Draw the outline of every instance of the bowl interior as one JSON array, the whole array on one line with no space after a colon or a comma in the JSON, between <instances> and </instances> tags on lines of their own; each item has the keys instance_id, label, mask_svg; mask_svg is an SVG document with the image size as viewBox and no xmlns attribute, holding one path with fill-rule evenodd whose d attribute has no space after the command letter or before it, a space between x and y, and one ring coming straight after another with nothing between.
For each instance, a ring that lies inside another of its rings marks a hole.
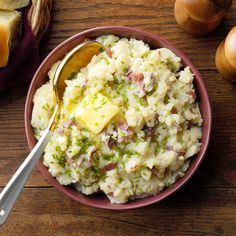
<instances>
[{"instance_id":1,"label":"bowl interior","mask_svg":"<svg viewBox=\"0 0 236 236\"><path fill-rule=\"evenodd\" d=\"M179 180L171 187L164 190L156 195L133 201L131 201L125 204L111 204L104 194L94 194L90 196L87 196L80 193L72 187L68 187L60 185L55 178L50 175L47 169L40 160L37 165L39 169L49 182L60 191L74 199L85 204L96 207L117 210L137 208L157 202L165 198L173 193L186 183L193 175L200 164L206 152L209 141L211 129L211 109L207 92L200 73L187 57L179 50L167 41L157 36L138 29L120 26L109 26L105 27L99 27L85 31L74 36L65 41L53 50L43 62L37 71L32 81L29 89L25 107L25 126L27 139L30 150L35 146L36 142L34 137L33 130L30 123L33 104L32 100L36 90L44 83L48 80L47 73L55 62L63 58L65 54L77 45L83 42L87 38L92 39L105 34L113 34L122 37L130 38L132 37L141 40L150 45L151 48L156 48L165 47L171 50L182 59L182 63L189 66L195 75L194 83L201 112L203 119L203 125L202 129L203 133L200 152L192 158L191 164L184 177Z\"/></svg>"}]
</instances>

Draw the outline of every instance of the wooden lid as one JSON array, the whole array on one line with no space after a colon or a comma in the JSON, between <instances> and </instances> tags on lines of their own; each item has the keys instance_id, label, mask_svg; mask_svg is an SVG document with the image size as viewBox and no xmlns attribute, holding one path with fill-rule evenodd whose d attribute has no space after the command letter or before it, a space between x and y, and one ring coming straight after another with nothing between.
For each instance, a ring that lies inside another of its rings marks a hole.
<instances>
[{"instance_id":1,"label":"wooden lid","mask_svg":"<svg viewBox=\"0 0 236 236\"><path fill-rule=\"evenodd\" d=\"M228 59L230 64L236 69L236 26L234 27L233 27L227 36L225 42L225 54L227 58Z\"/></svg>"},{"instance_id":2,"label":"wooden lid","mask_svg":"<svg viewBox=\"0 0 236 236\"><path fill-rule=\"evenodd\" d=\"M181 2L183 2L185 9L191 16L193 18L199 21L213 21L222 18L230 7L232 3L232 0L184 0Z\"/></svg>"}]
</instances>

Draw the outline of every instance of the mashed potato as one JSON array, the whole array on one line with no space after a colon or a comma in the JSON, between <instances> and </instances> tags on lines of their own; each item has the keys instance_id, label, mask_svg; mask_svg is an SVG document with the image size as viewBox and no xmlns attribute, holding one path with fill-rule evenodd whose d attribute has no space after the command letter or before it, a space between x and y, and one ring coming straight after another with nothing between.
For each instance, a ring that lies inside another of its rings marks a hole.
<instances>
[{"instance_id":1,"label":"mashed potato","mask_svg":"<svg viewBox=\"0 0 236 236\"><path fill-rule=\"evenodd\" d=\"M93 57L90 63L78 73L68 78L59 121L52 137L45 150L44 157L44 162L52 176L56 177L60 184L65 185L72 184L83 193L87 195L100 191L104 192L112 203L124 203L131 199L139 198L155 194L172 185L179 178L183 176L189 166L190 158L199 151L200 145L202 120L193 85L194 76L188 67L183 68L180 58L166 48L152 49L141 40L121 38L111 35L105 35L96 39L104 45L105 50L98 55ZM35 131L35 135L38 139L48 123L53 110L53 99L50 81L38 89L34 97L34 104L31 123ZM49 73L49 78L53 77L56 66L55 64Z\"/></svg>"}]
</instances>

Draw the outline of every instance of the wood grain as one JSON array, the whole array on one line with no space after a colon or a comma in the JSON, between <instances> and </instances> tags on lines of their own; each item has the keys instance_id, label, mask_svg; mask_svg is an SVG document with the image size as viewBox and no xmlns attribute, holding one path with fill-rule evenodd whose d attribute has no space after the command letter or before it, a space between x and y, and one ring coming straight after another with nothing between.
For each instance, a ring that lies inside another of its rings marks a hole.
<instances>
[{"instance_id":1,"label":"wood grain","mask_svg":"<svg viewBox=\"0 0 236 236\"><path fill-rule=\"evenodd\" d=\"M170 198L157 204L140 209L118 212L93 208L80 204L71 200L50 188L36 189L27 188L24 192L17 204L7 224L3 226L0 232L0 236L10 236L14 235L21 236L30 235L39 236L84 235L97 235L101 236L120 235L140 236L153 235L180 235L185 236L194 235L233 235L236 229L236 205L235 201L236 195L236 189L223 189L219 188L209 189L193 189L187 187ZM229 199L223 202L222 199Z\"/></svg>"},{"instance_id":2,"label":"wood grain","mask_svg":"<svg viewBox=\"0 0 236 236\"><path fill-rule=\"evenodd\" d=\"M53 7L54 13L52 17L52 22L48 34L42 44L43 55L45 55L58 44L70 36L80 32L89 28L106 25L125 25L140 28L159 35L169 40L189 56L197 67L201 69L215 69L214 57L218 44L226 35L229 30L236 22L236 4L234 3L220 27L219 27L213 32L205 36L194 37L184 32L177 24L174 17L174 0L140 0L134 1L122 0L124 1L116 0L98 0L88 1L86 0L76 1L59 0Z\"/></svg>"},{"instance_id":3,"label":"wood grain","mask_svg":"<svg viewBox=\"0 0 236 236\"><path fill-rule=\"evenodd\" d=\"M25 235L51 235L128 235L235 235L236 229L236 111L236 86L222 79L216 70L214 59L216 49L220 42L226 35L230 28L236 24L236 1L234 1L231 9L218 29L206 36L196 37L187 34L176 25L173 12L174 0L138 0L134 1L128 0L95 0L91 1L85 0L58 0L54 2L52 13L52 23L40 46L40 55L42 59L54 48L65 39L88 28L105 25L125 25L140 28L159 35L169 40L188 55L199 69L203 76L211 99L213 111L213 132L209 150L204 161L194 177L183 189L168 199L158 204L140 209L121 212L117 212L91 208L75 202L58 192L47 183L37 169L34 170L9 220L0 230L0 236ZM25 136L24 125L24 106L28 85L21 84L16 87L0 93L0 188L4 186L28 153L28 149Z\"/></svg>"}]
</instances>

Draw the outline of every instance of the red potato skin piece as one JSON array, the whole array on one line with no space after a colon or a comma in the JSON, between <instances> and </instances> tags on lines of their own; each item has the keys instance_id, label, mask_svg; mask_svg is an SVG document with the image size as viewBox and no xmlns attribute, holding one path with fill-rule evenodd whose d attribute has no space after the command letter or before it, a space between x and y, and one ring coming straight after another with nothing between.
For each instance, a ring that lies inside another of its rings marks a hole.
<instances>
[{"instance_id":1,"label":"red potato skin piece","mask_svg":"<svg viewBox=\"0 0 236 236\"><path fill-rule=\"evenodd\" d=\"M113 197L114 197L114 193L113 192L110 192L106 194L110 196Z\"/></svg>"},{"instance_id":2,"label":"red potato skin piece","mask_svg":"<svg viewBox=\"0 0 236 236\"><path fill-rule=\"evenodd\" d=\"M112 53L110 49L111 48L105 48L105 51L107 55L111 58L112 58Z\"/></svg>"},{"instance_id":3,"label":"red potato skin piece","mask_svg":"<svg viewBox=\"0 0 236 236\"><path fill-rule=\"evenodd\" d=\"M168 151L172 151L176 153L178 157L183 156L185 155L186 151L183 150L182 152L182 150L180 151L173 150L175 149L171 146L167 146L167 149Z\"/></svg>"},{"instance_id":4,"label":"red potato skin piece","mask_svg":"<svg viewBox=\"0 0 236 236\"><path fill-rule=\"evenodd\" d=\"M126 131L128 130L128 126L126 122L119 122L117 126L121 129L121 130Z\"/></svg>"},{"instance_id":5,"label":"red potato skin piece","mask_svg":"<svg viewBox=\"0 0 236 236\"><path fill-rule=\"evenodd\" d=\"M111 163L107 165L102 168L101 171L105 173L105 172L115 169L117 167L117 163Z\"/></svg>"},{"instance_id":6,"label":"red potato skin piece","mask_svg":"<svg viewBox=\"0 0 236 236\"><path fill-rule=\"evenodd\" d=\"M176 107L173 107L171 110L172 114L177 114L177 112L178 112Z\"/></svg>"},{"instance_id":7,"label":"red potato skin piece","mask_svg":"<svg viewBox=\"0 0 236 236\"><path fill-rule=\"evenodd\" d=\"M143 92L144 96L146 95L146 92L144 88L144 84L143 79L144 81L144 77L143 73L136 73L131 71L133 70L129 69L126 75L128 80L133 82L137 84L140 90Z\"/></svg>"},{"instance_id":8,"label":"red potato skin piece","mask_svg":"<svg viewBox=\"0 0 236 236\"><path fill-rule=\"evenodd\" d=\"M126 75L128 79L129 80L133 82L139 83L137 82L143 82L144 78L144 75L141 73L137 73L133 72L130 68L127 73L126 74Z\"/></svg>"},{"instance_id":9,"label":"red potato skin piece","mask_svg":"<svg viewBox=\"0 0 236 236\"><path fill-rule=\"evenodd\" d=\"M118 143L119 143L123 142L125 139L134 134L133 130L129 128L126 122L119 122L117 126L118 126L118 128L126 132L126 134L124 137L118 138L118 141L117 139Z\"/></svg>"},{"instance_id":10,"label":"red potato skin piece","mask_svg":"<svg viewBox=\"0 0 236 236\"><path fill-rule=\"evenodd\" d=\"M74 120L70 119L64 122L63 123L58 129L58 133L62 136L64 135L64 129L68 129L70 126L75 125L76 125L76 122Z\"/></svg>"},{"instance_id":11,"label":"red potato skin piece","mask_svg":"<svg viewBox=\"0 0 236 236\"><path fill-rule=\"evenodd\" d=\"M196 98L196 94L195 91L191 91L186 94L190 95L194 100L195 102Z\"/></svg>"}]
</instances>

